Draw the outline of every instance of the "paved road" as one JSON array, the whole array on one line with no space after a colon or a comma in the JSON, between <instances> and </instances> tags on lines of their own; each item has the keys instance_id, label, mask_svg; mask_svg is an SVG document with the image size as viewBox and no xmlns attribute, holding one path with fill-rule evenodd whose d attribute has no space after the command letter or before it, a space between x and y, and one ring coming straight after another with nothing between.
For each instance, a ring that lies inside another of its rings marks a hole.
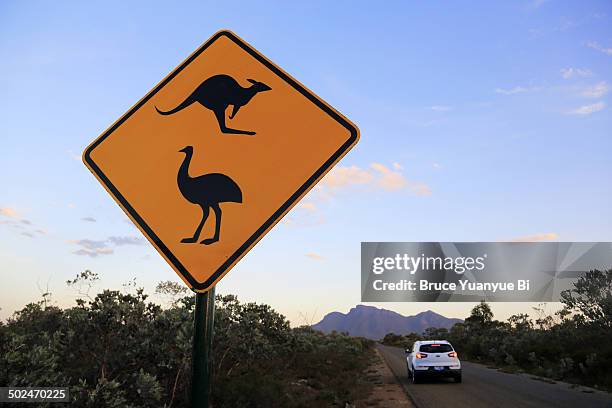
<instances>
[{"instance_id":1,"label":"paved road","mask_svg":"<svg viewBox=\"0 0 612 408\"><path fill-rule=\"evenodd\" d=\"M463 382L455 385L451 380L440 379L417 384L411 384L408 379L404 353L403 349L378 345L379 349L385 360L391 369L398 378L418 408L450 407L457 408L464 407L468 408L487 407L550 407L561 408L565 407L580 408L601 407L612 408L612 394L596 391L592 393L581 392L586 388L572 389L565 383L552 384L532 379L529 375L503 373L478 364L462 362Z\"/></svg>"}]
</instances>

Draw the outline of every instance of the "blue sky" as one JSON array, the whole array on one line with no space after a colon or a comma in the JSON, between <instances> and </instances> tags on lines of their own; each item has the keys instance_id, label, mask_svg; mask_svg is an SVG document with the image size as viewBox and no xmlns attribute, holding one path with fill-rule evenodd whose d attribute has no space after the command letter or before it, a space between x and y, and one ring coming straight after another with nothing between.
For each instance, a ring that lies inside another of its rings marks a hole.
<instances>
[{"instance_id":1,"label":"blue sky","mask_svg":"<svg viewBox=\"0 0 612 408\"><path fill-rule=\"evenodd\" d=\"M359 241L489 241L515 239L578 241L612 241L611 93L612 79L612 5L608 2L547 1L456 3L362 2L265 2L181 2L42 2L10 1L0 2L0 269L0 319L6 317L50 287L57 305L70 305L76 296L63 283L84 269L92 269L103 277L99 287L118 287L133 278L151 292L159 280L180 280L155 251L149 246L80 161L82 149L213 33L225 27L234 31L356 123L361 129L361 140L323 183L224 278L217 291L236 294L243 300L269 303L296 324L317 320L332 309L345 312L359 301ZM392 304L380 305L407 314L429 309L463 318L472 304ZM498 304L493 308L499 317L530 310L531 304Z\"/></svg>"}]
</instances>

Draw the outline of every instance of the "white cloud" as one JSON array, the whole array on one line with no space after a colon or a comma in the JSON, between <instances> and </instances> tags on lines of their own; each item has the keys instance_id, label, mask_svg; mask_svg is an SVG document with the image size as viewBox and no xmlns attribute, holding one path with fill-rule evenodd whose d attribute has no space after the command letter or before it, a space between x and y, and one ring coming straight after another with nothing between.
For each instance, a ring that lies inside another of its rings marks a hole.
<instances>
[{"instance_id":1,"label":"white cloud","mask_svg":"<svg viewBox=\"0 0 612 408\"><path fill-rule=\"evenodd\" d=\"M414 182L410 182L409 184L409 188L413 191L413 193L419 196L428 196L432 195L432 191L430 187L423 183Z\"/></svg>"},{"instance_id":2,"label":"white cloud","mask_svg":"<svg viewBox=\"0 0 612 408\"><path fill-rule=\"evenodd\" d=\"M309 211L314 211L317 209L315 204L311 202L302 202L298 204L298 207Z\"/></svg>"},{"instance_id":3,"label":"white cloud","mask_svg":"<svg viewBox=\"0 0 612 408\"><path fill-rule=\"evenodd\" d=\"M80 219L83 221L90 222L94 223L98 221L93 217L87 216L89 217L84 217Z\"/></svg>"},{"instance_id":4,"label":"white cloud","mask_svg":"<svg viewBox=\"0 0 612 408\"><path fill-rule=\"evenodd\" d=\"M556 233L540 233L542 234L537 234L519 237L507 240L501 240L507 242L535 242L555 240L560 236Z\"/></svg>"},{"instance_id":5,"label":"white cloud","mask_svg":"<svg viewBox=\"0 0 612 408\"><path fill-rule=\"evenodd\" d=\"M79 162L81 161L81 157L80 155L75 153L71 150L66 151L71 158L71 159Z\"/></svg>"},{"instance_id":6,"label":"white cloud","mask_svg":"<svg viewBox=\"0 0 612 408\"><path fill-rule=\"evenodd\" d=\"M324 257L321 255L317 253L308 253L304 256L311 258L311 259L319 261L324 260Z\"/></svg>"},{"instance_id":7,"label":"white cloud","mask_svg":"<svg viewBox=\"0 0 612 408\"><path fill-rule=\"evenodd\" d=\"M355 165L349 166L336 166L318 183L304 201L298 204L290 216L283 219L282 223L288 226L306 226L319 225L325 223L325 219L318 205L332 198L343 191L362 192L370 192L374 190L389 192L394 192L407 189L417 196L427 196L432 194L431 189L426 184L409 180L403 175L403 167L400 163L394 162L390 166L380 163L371 163L366 169Z\"/></svg>"},{"instance_id":8,"label":"white cloud","mask_svg":"<svg viewBox=\"0 0 612 408\"><path fill-rule=\"evenodd\" d=\"M517 86L512 88L507 89L501 88L496 88L495 91L497 93L507 95L511 95L515 94L524 93L529 91L533 88L526 88L521 86Z\"/></svg>"},{"instance_id":9,"label":"white cloud","mask_svg":"<svg viewBox=\"0 0 612 408\"><path fill-rule=\"evenodd\" d=\"M19 222L16 220L10 219L8 220L0 220L0 225L8 225L16 229L20 229L20 230L24 229L24 226Z\"/></svg>"},{"instance_id":10,"label":"white cloud","mask_svg":"<svg viewBox=\"0 0 612 408\"><path fill-rule=\"evenodd\" d=\"M381 189L388 191L395 191L407 188L411 190L415 194L421 196L427 196L432 194L431 189L423 183L409 181L398 171L394 171L379 163L372 163L370 167L380 173L380 176L377 178L376 183Z\"/></svg>"},{"instance_id":11,"label":"white cloud","mask_svg":"<svg viewBox=\"0 0 612 408\"><path fill-rule=\"evenodd\" d=\"M585 89L582 93L583 96L591 98L600 98L606 95L610 91L610 87L608 83L603 81L595 85L589 87Z\"/></svg>"},{"instance_id":12,"label":"white cloud","mask_svg":"<svg viewBox=\"0 0 612 408\"><path fill-rule=\"evenodd\" d=\"M16 210L10 207L0 207L0 215L12 218L14 218L18 216L18 214Z\"/></svg>"},{"instance_id":13,"label":"white cloud","mask_svg":"<svg viewBox=\"0 0 612 408\"><path fill-rule=\"evenodd\" d=\"M31 221L27 219L21 218L18 216L20 215L18 211L11 207L0 207L0 216L11 218L7 220L0 220L0 225L8 225L14 228L22 231L21 235L33 238L38 234L42 235L46 235L46 231L37 226Z\"/></svg>"},{"instance_id":14,"label":"white cloud","mask_svg":"<svg viewBox=\"0 0 612 408\"><path fill-rule=\"evenodd\" d=\"M443 112L451 111L453 108L452 106L444 105L435 105L430 107L429 108L429 109L434 111Z\"/></svg>"},{"instance_id":15,"label":"white cloud","mask_svg":"<svg viewBox=\"0 0 612 408\"><path fill-rule=\"evenodd\" d=\"M144 244L144 240L139 237L125 236L121 237L117 236L112 236L104 240L97 240L85 239L70 241L68 241L81 247L81 248L72 252L72 254L92 257L96 257L100 255L109 255L114 253L113 246L136 245L140 245Z\"/></svg>"},{"instance_id":16,"label":"white cloud","mask_svg":"<svg viewBox=\"0 0 612 408\"><path fill-rule=\"evenodd\" d=\"M143 238L135 236L110 236L107 241L111 243L116 246L133 245L144 245L145 242Z\"/></svg>"},{"instance_id":17,"label":"white cloud","mask_svg":"<svg viewBox=\"0 0 612 408\"><path fill-rule=\"evenodd\" d=\"M385 191L398 191L406 188L418 195L431 195L431 189L426 185L422 183L409 181L402 173L403 167L398 163L392 163L392 168L380 163L371 163L369 168L365 169L354 165L347 167L340 166L333 169L323 179L318 186L319 195L328 196L334 191L353 186L364 186L375 187Z\"/></svg>"},{"instance_id":18,"label":"white cloud","mask_svg":"<svg viewBox=\"0 0 612 408\"><path fill-rule=\"evenodd\" d=\"M105 240L98 240L82 239L80 240L70 241L70 242L91 250L103 248L107 247L107 241Z\"/></svg>"},{"instance_id":19,"label":"white cloud","mask_svg":"<svg viewBox=\"0 0 612 408\"><path fill-rule=\"evenodd\" d=\"M568 79L575 77L587 77L592 75L592 72L588 69L575 68L569 67L571 68L562 68L560 71L563 78Z\"/></svg>"},{"instance_id":20,"label":"white cloud","mask_svg":"<svg viewBox=\"0 0 612 408\"><path fill-rule=\"evenodd\" d=\"M355 185L361 185L370 183L373 179L373 175L369 172L354 165L352 166L342 166L334 167L321 181L319 185L323 187L336 188L345 187Z\"/></svg>"},{"instance_id":21,"label":"white cloud","mask_svg":"<svg viewBox=\"0 0 612 408\"><path fill-rule=\"evenodd\" d=\"M588 47L596 50L606 54L608 55L612 55L612 48L607 48L603 46L596 42L589 42L585 45Z\"/></svg>"},{"instance_id":22,"label":"white cloud","mask_svg":"<svg viewBox=\"0 0 612 408\"><path fill-rule=\"evenodd\" d=\"M570 111L568 112L569 114L580 115L587 115L603 110L605 107L605 103L602 101L589 105L585 105L578 108Z\"/></svg>"},{"instance_id":23,"label":"white cloud","mask_svg":"<svg viewBox=\"0 0 612 408\"><path fill-rule=\"evenodd\" d=\"M408 183L406 179L401 172L392 170L380 163L372 163L370 167L379 173L379 177L377 177L376 181L376 185L377 185L384 190L389 191L395 191L400 190L406 187Z\"/></svg>"},{"instance_id":24,"label":"white cloud","mask_svg":"<svg viewBox=\"0 0 612 408\"><path fill-rule=\"evenodd\" d=\"M114 252L112 248L100 248L92 250L82 248L72 252L73 254L81 256L88 256L93 258L98 256L101 255L108 255L113 253Z\"/></svg>"}]
</instances>

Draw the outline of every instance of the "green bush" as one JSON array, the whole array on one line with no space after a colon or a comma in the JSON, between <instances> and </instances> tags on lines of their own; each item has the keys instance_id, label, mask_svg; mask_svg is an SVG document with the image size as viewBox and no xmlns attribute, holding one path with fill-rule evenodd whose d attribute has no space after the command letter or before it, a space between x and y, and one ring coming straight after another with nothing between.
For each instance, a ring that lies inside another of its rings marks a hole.
<instances>
[{"instance_id":1,"label":"green bush","mask_svg":"<svg viewBox=\"0 0 612 408\"><path fill-rule=\"evenodd\" d=\"M48 305L47 299L26 306L0 325L0 386L69 386L73 407L183 407L189 404L194 299L179 287L165 283L159 286L162 293L174 298L166 309L149 301L142 288L131 294L106 289L89 300L77 300L76 306L64 310ZM266 305L251 303L240 303L234 295L216 297L215 332L213 348L213 402L215 407L312 407L344 404L366 396L369 389L361 379L373 352L372 341L336 333L329 335L304 327L292 329L285 318ZM69 283L74 284L96 278L94 274L86 272Z\"/></svg>"}]
</instances>

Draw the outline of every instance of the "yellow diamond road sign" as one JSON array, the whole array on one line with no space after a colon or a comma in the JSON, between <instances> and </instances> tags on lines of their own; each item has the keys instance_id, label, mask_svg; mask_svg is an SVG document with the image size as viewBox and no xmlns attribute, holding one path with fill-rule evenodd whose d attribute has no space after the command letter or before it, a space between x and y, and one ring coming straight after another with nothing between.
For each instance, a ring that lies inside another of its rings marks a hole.
<instances>
[{"instance_id":1,"label":"yellow diamond road sign","mask_svg":"<svg viewBox=\"0 0 612 408\"><path fill-rule=\"evenodd\" d=\"M217 33L182 63L107 130L86 148L82 158L86 165L132 220L190 288L199 292L210 289L358 142L358 128L342 115L230 31L222 31Z\"/></svg>"}]
</instances>

